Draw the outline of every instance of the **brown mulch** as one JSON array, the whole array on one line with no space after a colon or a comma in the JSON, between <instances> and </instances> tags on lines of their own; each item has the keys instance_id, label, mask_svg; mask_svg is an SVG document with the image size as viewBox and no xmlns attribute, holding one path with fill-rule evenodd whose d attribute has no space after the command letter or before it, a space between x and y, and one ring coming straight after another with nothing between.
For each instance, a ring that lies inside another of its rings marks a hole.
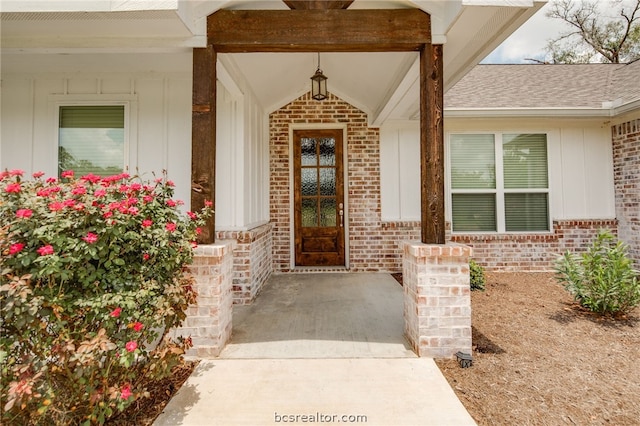
<instances>
[{"instance_id":1,"label":"brown mulch","mask_svg":"<svg viewBox=\"0 0 640 426\"><path fill-rule=\"evenodd\" d=\"M178 365L172 369L172 375L162 380L155 382L150 382L146 384L147 391L151 394L149 398L143 398L136 401L121 413L106 422L107 425L116 426L127 426L131 425L144 426L150 426L161 413L170 400L191 374L193 370L197 365L198 361L185 361L182 365Z\"/></svg>"},{"instance_id":2,"label":"brown mulch","mask_svg":"<svg viewBox=\"0 0 640 426\"><path fill-rule=\"evenodd\" d=\"M640 308L623 318L602 318L583 309L574 303L570 295L554 279L552 274L540 273L488 273L486 291L472 291L473 367L461 368L455 360L438 360L437 364L464 405L479 425L600 425L640 425Z\"/></svg>"}]
</instances>

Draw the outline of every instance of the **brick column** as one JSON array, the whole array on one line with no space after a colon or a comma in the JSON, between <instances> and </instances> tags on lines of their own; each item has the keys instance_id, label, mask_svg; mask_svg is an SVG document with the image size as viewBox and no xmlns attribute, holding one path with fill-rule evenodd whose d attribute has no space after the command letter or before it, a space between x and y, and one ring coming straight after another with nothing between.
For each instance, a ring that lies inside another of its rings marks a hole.
<instances>
[{"instance_id":1,"label":"brick column","mask_svg":"<svg viewBox=\"0 0 640 426\"><path fill-rule=\"evenodd\" d=\"M195 250L193 263L189 268L196 281L195 288L198 294L196 305L187 308L187 317L182 326L175 331L175 335L191 336L194 345L186 355L201 358L217 357L231 337L233 295L232 291L233 271L233 251L236 241L219 241L215 244L198 246Z\"/></svg>"},{"instance_id":2,"label":"brick column","mask_svg":"<svg viewBox=\"0 0 640 426\"><path fill-rule=\"evenodd\" d=\"M403 242L403 277L405 334L419 357L447 358L459 351L471 353L471 310L469 260L472 251L470 247L453 243L444 245L424 244L415 241Z\"/></svg>"}]
</instances>

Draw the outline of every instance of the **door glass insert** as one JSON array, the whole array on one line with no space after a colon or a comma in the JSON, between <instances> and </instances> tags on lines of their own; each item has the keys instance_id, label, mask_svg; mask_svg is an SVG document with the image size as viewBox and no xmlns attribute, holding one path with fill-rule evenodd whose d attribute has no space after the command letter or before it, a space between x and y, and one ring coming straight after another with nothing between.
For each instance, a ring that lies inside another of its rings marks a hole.
<instances>
[{"instance_id":1,"label":"door glass insert","mask_svg":"<svg viewBox=\"0 0 640 426\"><path fill-rule=\"evenodd\" d=\"M302 223L302 227L329 227L336 226L337 205L336 198L336 147L335 138L301 138L301 169Z\"/></svg>"}]
</instances>

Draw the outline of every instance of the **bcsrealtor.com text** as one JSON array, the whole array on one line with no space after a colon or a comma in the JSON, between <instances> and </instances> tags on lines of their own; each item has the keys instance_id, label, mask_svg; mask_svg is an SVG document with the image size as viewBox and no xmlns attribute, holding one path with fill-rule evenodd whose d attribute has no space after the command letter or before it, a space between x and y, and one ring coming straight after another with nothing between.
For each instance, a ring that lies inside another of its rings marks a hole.
<instances>
[{"instance_id":1,"label":"bcsrealtor.com text","mask_svg":"<svg viewBox=\"0 0 640 426\"><path fill-rule=\"evenodd\" d=\"M277 423L366 423L368 420L366 415L338 414L326 414L317 412L310 414L280 414L274 411L274 422Z\"/></svg>"}]
</instances>

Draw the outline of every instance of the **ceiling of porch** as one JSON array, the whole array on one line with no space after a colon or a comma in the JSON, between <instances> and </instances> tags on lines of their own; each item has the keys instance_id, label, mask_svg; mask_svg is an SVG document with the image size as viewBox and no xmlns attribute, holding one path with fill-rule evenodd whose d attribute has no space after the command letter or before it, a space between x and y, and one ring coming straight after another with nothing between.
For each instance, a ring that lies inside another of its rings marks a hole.
<instances>
[{"instance_id":1,"label":"ceiling of porch","mask_svg":"<svg viewBox=\"0 0 640 426\"><path fill-rule=\"evenodd\" d=\"M6 68L12 54L44 53L55 54L115 52L129 53L178 52L206 45L206 17L219 9L290 9L283 0L130 0L85 2L56 0L42 1L20 0L4 0L2 18L2 68ZM419 8L431 15L433 43L444 44L445 91L453 85L541 7L545 0L356 0L348 4L349 9L402 8ZM366 112L372 124L379 125L390 119L415 119L419 113L418 52L366 53L336 53L321 53L320 66L327 77L329 91ZM244 80L265 110L271 112L310 89L310 78L317 66L317 53L243 53L219 55L222 80L227 76L227 82Z\"/></svg>"}]
</instances>

